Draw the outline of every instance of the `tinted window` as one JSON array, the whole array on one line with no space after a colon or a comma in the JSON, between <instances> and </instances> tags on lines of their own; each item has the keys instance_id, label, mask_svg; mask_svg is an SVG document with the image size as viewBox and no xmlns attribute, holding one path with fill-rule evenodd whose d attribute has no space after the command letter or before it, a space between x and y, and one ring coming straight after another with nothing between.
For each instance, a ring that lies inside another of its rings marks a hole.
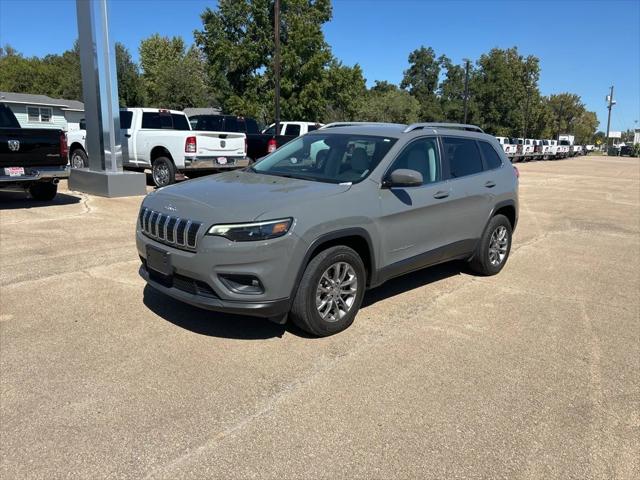
<instances>
[{"instance_id":1,"label":"tinted window","mask_svg":"<svg viewBox=\"0 0 640 480\"><path fill-rule=\"evenodd\" d=\"M189 124L186 116L179 114L173 114L165 112L144 112L142 119L142 129L160 129L183 130L190 130Z\"/></svg>"},{"instance_id":2,"label":"tinted window","mask_svg":"<svg viewBox=\"0 0 640 480\"><path fill-rule=\"evenodd\" d=\"M9 128L20 128L20 126L12 111L7 107L3 104L0 104L0 127Z\"/></svg>"},{"instance_id":3,"label":"tinted window","mask_svg":"<svg viewBox=\"0 0 640 480\"><path fill-rule=\"evenodd\" d=\"M131 128L132 118L132 116L133 112L129 111L120 111L120 128L123 129L127 129Z\"/></svg>"},{"instance_id":4,"label":"tinted window","mask_svg":"<svg viewBox=\"0 0 640 480\"><path fill-rule=\"evenodd\" d=\"M275 132L275 126L270 126L270 127L266 129L263 133L266 135L268 135L273 136Z\"/></svg>"},{"instance_id":5,"label":"tinted window","mask_svg":"<svg viewBox=\"0 0 640 480\"><path fill-rule=\"evenodd\" d=\"M479 144L486 164L488 169L495 169L501 166L502 162L498 154L495 150L489 143L480 140Z\"/></svg>"},{"instance_id":6,"label":"tinted window","mask_svg":"<svg viewBox=\"0 0 640 480\"><path fill-rule=\"evenodd\" d=\"M310 132L318 129L319 127L319 125L315 124L317 125L309 125L308 128L308 132Z\"/></svg>"},{"instance_id":7,"label":"tinted window","mask_svg":"<svg viewBox=\"0 0 640 480\"><path fill-rule=\"evenodd\" d=\"M287 124L284 134L284 135L295 136L299 136L301 128L300 125L292 124Z\"/></svg>"},{"instance_id":8,"label":"tinted window","mask_svg":"<svg viewBox=\"0 0 640 480\"><path fill-rule=\"evenodd\" d=\"M225 116L225 131L230 132L242 132L240 123L236 117L231 116L227 116L226 118Z\"/></svg>"},{"instance_id":9,"label":"tinted window","mask_svg":"<svg viewBox=\"0 0 640 480\"><path fill-rule=\"evenodd\" d=\"M444 151L445 156L449 165L450 174L452 178L457 178L478 173L483 171L483 166L480 154L475 140L465 138L447 137L443 137Z\"/></svg>"},{"instance_id":10,"label":"tinted window","mask_svg":"<svg viewBox=\"0 0 640 480\"><path fill-rule=\"evenodd\" d=\"M175 130L190 130L190 126L188 120L186 116L181 114L172 114L173 128Z\"/></svg>"},{"instance_id":11,"label":"tinted window","mask_svg":"<svg viewBox=\"0 0 640 480\"><path fill-rule=\"evenodd\" d=\"M439 155L435 138L425 138L414 141L406 147L394 162L387 175L398 169L409 169L417 171L421 173L423 178L423 184L433 183L437 181L441 178L440 171Z\"/></svg>"},{"instance_id":12,"label":"tinted window","mask_svg":"<svg viewBox=\"0 0 640 480\"><path fill-rule=\"evenodd\" d=\"M255 134L259 133L259 129L257 123L254 119L248 118L245 119L246 129L246 133L249 134Z\"/></svg>"},{"instance_id":13,"label":"tinted window","mask_svg":"<svg viewBox=\"0 0 640 480\"><path fill-rule=\"evenodd\" d=\"M195 128L196 130L207 131L223 131L223 117L219 116L203 116L198 118L197 124Z\"/></svg>"}]
</instances>

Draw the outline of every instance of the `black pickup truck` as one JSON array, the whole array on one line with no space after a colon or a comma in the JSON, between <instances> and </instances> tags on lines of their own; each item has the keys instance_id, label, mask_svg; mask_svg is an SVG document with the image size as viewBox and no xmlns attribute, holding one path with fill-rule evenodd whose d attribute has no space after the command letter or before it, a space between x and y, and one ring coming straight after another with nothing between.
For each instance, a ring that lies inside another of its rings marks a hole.
<instances>
[{"instance_id":1,"label":"black pickup truck","mask_svg":"<svg viewBox=\"0 0 640 480\"><path fill-rule=\"evenodd\" d=\"M223 132L232 132L245 133L247 145L246 151L248 157L255 161L265 156L294 138L301 134L298 126L298 133L294 135L274 135L274 128L269 129L262 134L255 119L232 115L197 114L188 117L193 130Z\"/></svg>"},{"instance_id":2,"label":"black pickup truck","mask_svg":"<svg viewBox=\"0 0 640 480\"><path fill-rule=\"evenodd\" d=\"M69 177L67 143L64 131L55 129L42 129L22 128L11 110L5 105L0 102L0 190L13 190L28 191L35 200L49 201L57 195L57 186L60 179Z\"/></svg>"}]
</instances>

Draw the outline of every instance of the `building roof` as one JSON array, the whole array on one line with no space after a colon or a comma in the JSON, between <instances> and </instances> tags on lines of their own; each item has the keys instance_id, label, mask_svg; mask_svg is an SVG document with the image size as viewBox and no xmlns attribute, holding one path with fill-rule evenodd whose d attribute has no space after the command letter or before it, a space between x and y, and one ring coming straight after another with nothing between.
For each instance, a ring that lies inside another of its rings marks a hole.
<instances>
[{"instance_id":1,"label":"building roof","mask_svg":"<svg viewBox=\"0 0 640 480\"><path fill-rule=\"evenodd\" d=\"M58 107L64 110L79 111L84 111L84 106L83 102L73 100L57 99L44 95L7 92L0 92L0 100L9 103L49 106Z\"/></svg>"},{"instance_id":2,"label":"building roof","mask_svg":"<svg viewBox=\"0 0 640 480\"><path fill-rule=\"evenodd\" d=\"M188 116L199 115L219 115L222 113L221 109L216 107L202 108L193 108L189 107L184 109L184 113Z\"/></svg>"}]
</instances>

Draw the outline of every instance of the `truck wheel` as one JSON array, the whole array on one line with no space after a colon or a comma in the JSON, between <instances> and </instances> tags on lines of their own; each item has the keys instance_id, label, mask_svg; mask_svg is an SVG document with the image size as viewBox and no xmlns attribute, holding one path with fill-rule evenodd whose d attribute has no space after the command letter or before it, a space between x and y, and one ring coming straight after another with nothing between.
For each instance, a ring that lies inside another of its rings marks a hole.
<instances>
[{"instance_id":1,"label":"truck wheel","mask_svg":"<svg viewBox=\"0 0 640 480\"><path fill-rule=\"evenodd\" d=\"M70 156L70 164L72 168L88 168L88 158L86 153L82 149L78 148L78 149L73 150Z\"/></svg>"},{"instance_id":2,"label":"truck wheel","mask_svg":"<svg viewBox=\"0 0 640 480\"><path fill-rule=\"evenodd\" d=\"M30 185L29 192L32 198L39 201L49 201L56 197L57 191L57 185L52 182L37 182Z\"/></svg>"},{"instance_id":3,"label":"truck wheel","mask_svg":"<svg viewBox=\"0 0 640 480\"><path fill-rule=\"evenodd\" d=\"M153 161L152 168L152 176L155 186L159 188L175 183L176 179L176 168L171 159L164 157L158 157Z\"/></svg>"},{"instance_id":4,"label":"truck wheel","mask_svg":"<svg viewBox=\"0 0 640 480\"><path fill-rule=\"evenodd\" d=\"M470 266L473 271L481 275L490 276L499 273L504 266L509 256L511 246L512 234L512 227L509 221L504 215L498 214L491 218L485 230L474 254L470 262Z\"/></svg>"},{"instance_id":5,"label":"truck wheel","mask_svg":"<svg viewBox=\"0 0 640 480\"><path fill-rule=\"evenodd\" d=\"M363 262L358 254L351 248L344 246L334 246L320 253L307 265L293 302L290 314L295 324L305 331L314 335L324 337L340 332L352 324L361 304L364 294L366 282L366 274Z\"/></svg>"}]
</instances>

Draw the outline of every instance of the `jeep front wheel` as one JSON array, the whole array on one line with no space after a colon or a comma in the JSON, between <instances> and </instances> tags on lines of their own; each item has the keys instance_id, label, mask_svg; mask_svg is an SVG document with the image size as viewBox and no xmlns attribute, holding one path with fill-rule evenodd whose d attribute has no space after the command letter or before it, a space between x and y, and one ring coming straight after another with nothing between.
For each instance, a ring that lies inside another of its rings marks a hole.
<instances>
[{"instance_id":1,"label":"jeep front wheel","mask_svg":"<svg viewBox=\"0 0 640 480\"><path fill-rule=\"evenodd\" d=\"M362 302L364 295L366 282L366 274L364 265L359 255L351 248L344 246L335 246L323 251L313 258L306 268L293 302L291 314L294 323L307 332L317 336L327 336L340 332L352 324Z\"/></svg>"}]
</instances>

